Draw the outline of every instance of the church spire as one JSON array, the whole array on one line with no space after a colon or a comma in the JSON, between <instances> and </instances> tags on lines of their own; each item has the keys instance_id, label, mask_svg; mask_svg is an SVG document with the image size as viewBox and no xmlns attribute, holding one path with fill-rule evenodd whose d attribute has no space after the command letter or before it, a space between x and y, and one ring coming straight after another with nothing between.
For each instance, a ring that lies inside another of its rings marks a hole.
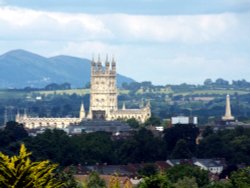
<instances>
[{"instance_id":1,"label":"church spire","mask_svg":"<svg viewBox=\"0 0 250 188\"><path fill-rule=\"evenodd\" d=\"M235 119L233 115L232 117L231 110L230 101L230 97L228 94L226 97L226 101L225 114L222 118L222 120L227 121L231 121Z\"/></svg>"}]
</instances>

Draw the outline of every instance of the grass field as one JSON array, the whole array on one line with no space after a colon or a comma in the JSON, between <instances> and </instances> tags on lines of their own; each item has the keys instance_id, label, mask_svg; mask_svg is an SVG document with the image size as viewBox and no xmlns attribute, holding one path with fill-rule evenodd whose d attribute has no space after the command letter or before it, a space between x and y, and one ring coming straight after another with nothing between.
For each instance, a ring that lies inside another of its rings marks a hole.
<instances>
[{"instance_id":1,"label":"grass field","mask_svg":"<svg viewBox=\"0 0 250 188\"><path fill-rule=\"evenodd\" d=\"M12 90L14 91L8 90L0 90L0 99L13 99L17 98L16 99L20 98L24 98L26 97L28 93L23 91L16 91Z\"/></svg>"},{"instance_id":2,"label":"grass field","mask_svg":"<svg viewBox=\"0 0 250 188\"><path fill-rule=\"evenodd\" d=\"M225 95L227 94L231 95L236 93L236 92L240 95L246 94L250 93L250 91L234 90L195 90L197 91L183 92L174 93L174 95L189 95L196 94L211 95L215 94L218 95Z\"/></svg>"},{"instance_id":3,"label":"grass field","mask_svg":"<svg viewBox=\"0 0 250 188\"><path fill-rule=\"evenodd\" d=\"M35 91L31 93L44 95L46 96L49 95L65 95L63 94L69 95L76 94L82 96L89 93L89 89L71 89L67 90L62 90L46 91Z\"/></svg>"}]
</instances>

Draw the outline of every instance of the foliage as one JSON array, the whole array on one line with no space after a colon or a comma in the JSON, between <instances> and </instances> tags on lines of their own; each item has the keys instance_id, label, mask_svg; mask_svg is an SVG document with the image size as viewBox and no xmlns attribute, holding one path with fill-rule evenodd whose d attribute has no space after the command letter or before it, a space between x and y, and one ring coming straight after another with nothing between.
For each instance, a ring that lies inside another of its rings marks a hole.
<instances>
[{"instance_id":1,"label":"foliage","mask_svg":"<svg viewBox=\"0 0 250 188\"><path fill-rule=\"evenodd\" d=\"M105 182L104 180L100 178L99 174L95 172L92 172L89 176L87 182L87 187L90 188L105 188L106 186Z\"/></svg>"},{"instance_id":2,"label":"foliage","mask_svg":"<svg viewBox=\"0 0 250 188\"><path fill-rule=\"evenodd\" d=\"M184 178L185 177L191 178L193 177L195 178L197 183L199 187L209 184L208 171L203 170L196 166L192 166L187 164L184 165L177 165L167 170L166 173L169 178L169 180L173 183L177 183L178 181L179 180Z\"/></svg>"},{"instance_id":3,"label":"foliage","mask_svg":"<svg viewBox=\"0 0 250 188\"><path fill-rule=\"evenodd\" d=\"M138 121L134 118L131 118L126 121L131 128L139 128L140 125Z\"/></svg>"},{"instance_id":4,"label":"foliage","mask_svg":"<svg viewBox=\"0 0 250 188\"><path fill-rule=\"evenodd\" d=\"M64 183L61 188L82 188L82 186L80 186L80 183L76 181L73 175L75 174L75 170L71 167L68 168L64 170L61 170L57 172L56 173L56 179L62 181L60 182L64 182Z\"/></svg>"},{"instance_id":5,"label":"foliage","mask_svg":"<svg viewBox=\"0 0 250 188\"><path fill-rule=\"evenodd\" d=\"M203 138L198 146L197 151L198 157L205 158L214 158L216 157L221 158L225 158L229 163L229 165L235 164L239 164L244 163L248 165L250 164L250 158L248 157L250 154L250 131L249 129L245 129L241 127L238 127L234 130L227 130L219 131L216 133L211 134Z\"/></svg>"},{"instance_id":6,"label":"foliage","mask_svg":"<svg viewBox=\"0 0 250 188\"><path fill-rule=\"evenodd\" d=\"M198 188L198 186L196 182L196 179L193 177L189 178L191 177L185 177L181 179L177 179L179 180L173 185L174 187L175 188Z\"/></svg>"},{"instance_id":7,"label":"foliage","mask_svg":"<svg viewBox=\"0 0 250 188\"><path fill-rule=\"evenodd\" d=\"M223 181L212 182L208 185L204 187L206 188L234 188L230 182L229 180L227 180Z\"/></svg>"},{"instance_id":8,"label":"foliage","mask_svg":"<svg viewBox=\"0 0 250 188\"><path fill-rule=\"evenodd\" d=\"M161 124L161 119L160 118L153 115L148 119L146 120L145 125L146 126L151 126L149 125L156 126L160 126Z\"/></svg>"},{"instance_id":9,"label":"foliage","mask_svg":"<svg viewBox=\"0 0 250 188\"><path fill-rule=\"evenodd\" d=\"M157 167L153 164L147 163L149 164L146 164L138 171L139 175L143 176L147 176L148 177L154 175L158 174L157 173Z\"/></svg>"},{"instance_id":10,"label":"foliage","mask_svg":"<svg viewBox=\"0 0 250 188\"><path fill-rule=\"evenodd\" d=\"M230 178L233 185L233 187L238 188L249 188L250 186L250 167L246 167L246 168L241 169L237 171L233 172Z\"/></svg>"},{"instance_id":11,"label":"foliage","mask_svg":"<svg viewBox=\"0 0 250 188\"><path fill-rule=\"evenodd\" d=\"M171 184L168 178L165 174L157 174L149 177L145 177L141 183L139 184L138 188L170 188L171 186Z\"/></svg>"},{"instance_id":12,"label":"foliage","mask_svg":"<svg viewBox=\"0 0 250 188\"><path fill-rule=\"evenodd\" d=\"M118 177L115 175L111 177L109 184L109 188L120 188L121 185L120 184Z\"/></svg>"},{"instance_id":13,"label":"foliage","mask_svg":"<svg viewBox=\"0 0 250 188\"><path fill-rule=\"evenodd\" d=\"M56 169L57 165L51 164L48 160L39 162L32 162L29 157L30 157L31 153L27 152L26 148L22 143L20 150L19 155L11 157L7 156L0 152L0 187L13 188L13 187L32 188L42 187L47 188L55 188L60 187L64 184L56 180L55 175L51 173Z\"/></svg>"},{"instance_id":14,"label":"foliage","mask_svg":"<svg viewBox=\"0 0 250 188\"><path fill-rule=\"evenodd\" d=\"M158 138L154 137L154 136L151 131L148 130L144 128L143 128L136 132L132 138L125 141L121 144L117 151L117 155L119 156L119 160L123 161L123 163L127 163L129 162L136 163L144 161L145 162L152 162L158 160L164 159L163 151L161 149L162 144L163 146L163 142Z\"/></svg>"},{"instance_id":15,"label":"foliage","mask_svg":"<svg viewBox=\"0 0 250 188\"><path fill-rule=\"evenodd\" d=\"M27 132L24 128L22 124L19 124L13 121L9 121L11 122L7 122L6 126L3 131L0 131L0 137L1 141L0 144L0 148L3 147L5 148L11 144L15 143L16 142L20 141L28 137L28 133Z\"/></svg>"},{"instance_id":16,"label":"foliage","mask_svg":"<svg viewBox=\"0 0 250 188\"><path fill-rule=\"evenodd\" d=\"M177 142L181 139L185 140L187 145L187 149L191 152L194 153L196 148L196 137L198 136L199 132L199 130L195 125L191 124L187 125L183 125L179 124L174 127L170 128L164 130L164 140L166 148L165 149L169 154L171 153L176 145Z\"/></svg>"},{"instance_id":17,"label":"foliage","mask_svg":"<svg viewBox=\"0 0 250 188\"><path fill-rule=\"evenodd\" d=\"M171 158L176 159L188 159L192 157L192 154L188 147L188 146L185 140L183 139L179 139L181 140L178 140L171 154Z\"/></svg>"}]
</instances>

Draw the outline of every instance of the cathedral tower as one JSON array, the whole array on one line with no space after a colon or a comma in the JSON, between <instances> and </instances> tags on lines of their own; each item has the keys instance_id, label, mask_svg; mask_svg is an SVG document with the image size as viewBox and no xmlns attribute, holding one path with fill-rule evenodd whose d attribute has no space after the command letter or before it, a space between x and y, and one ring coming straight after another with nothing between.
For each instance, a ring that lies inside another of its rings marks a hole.
<instances>
[{"instance_id":1,"label":"cathedral tower","mask_svg":"<svg viewBox=\"0 0 250 188\"><path fill-rule=\"evenodd\" d=\"M96 62L95 63L94 58L91 63L91 78L90 99L90 107L88 117L88 119L109 119L110 115L111 112L117 110L117 98L116 77L116 63L113 58L112 62L111 63L111 67L107 55L106 59L105 64L103 67L100 58L100 56L98 56L98 61Z\"/></svg>"}]
</instances>

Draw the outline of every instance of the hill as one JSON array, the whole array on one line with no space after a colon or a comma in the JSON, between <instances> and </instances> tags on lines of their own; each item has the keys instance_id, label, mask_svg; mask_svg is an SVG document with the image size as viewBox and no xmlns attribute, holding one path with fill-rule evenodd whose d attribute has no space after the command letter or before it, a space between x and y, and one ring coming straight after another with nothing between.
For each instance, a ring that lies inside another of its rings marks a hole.
<instances>
[{"instance_id":1,"label":"hill","mask_svg":"<svg viewBox=\"0 0 250 188\"><path fill-rule=\"evenodd\" d=\"M78 87L82 87L90 81L90 60L69 56L62 55L49 58L44 57L24 50L14 50L6 53L0 56L0 88L21 88L29 86L32 87L43 87L51 83L62 83L67 82L71 84L74 88ZM125 76L118 74L117 79L118 86L125 82L129 83L134 81L134 80Z\"/></svg>"}]
</instances>

